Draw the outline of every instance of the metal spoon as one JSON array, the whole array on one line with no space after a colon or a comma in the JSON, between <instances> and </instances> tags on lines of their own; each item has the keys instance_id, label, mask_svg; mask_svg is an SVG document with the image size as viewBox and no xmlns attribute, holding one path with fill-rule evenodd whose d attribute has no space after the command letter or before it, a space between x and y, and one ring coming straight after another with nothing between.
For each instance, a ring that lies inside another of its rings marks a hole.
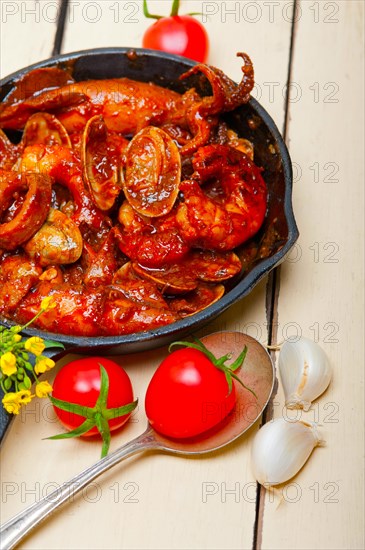
<instances>
[{"instance_id":1,"label":"metal spoon","mask_svg":"<svg viewBox=\"0 0 365 550\"><path fill-rule=\"evenodd\" d=\"M266 350L256 339L239 332L221 332L208 335L200 340L218 357L231 351L233 360L247 344L248 350L243 367L237 373L244 383L255 392L257 399L248 391L239 384L236 384L237 401L232 412L220 422L218 426L200 435L193 438L178 440L169 439L159 434L149 425L145 432L88 468L62 485L58 489L39 501L30 506L3 525L0 530L0 550L10 550L38 525L61 505L71 498L96 478L126 458L136 453L148 450L156 450L175 454L190 455L197 455L217 450L227 445L236 439L252 426L259 417L269 400L273 389L274 381L274 369L271 359Z\"/></svg>"}]
</instances>

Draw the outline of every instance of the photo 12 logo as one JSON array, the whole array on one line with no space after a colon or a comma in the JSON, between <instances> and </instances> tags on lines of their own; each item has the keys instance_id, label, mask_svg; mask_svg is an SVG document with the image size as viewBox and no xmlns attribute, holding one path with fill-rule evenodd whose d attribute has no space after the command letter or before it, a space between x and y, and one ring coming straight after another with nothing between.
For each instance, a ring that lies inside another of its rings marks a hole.
<instances>
[{"instance_id":1,"label":"photo 12 logo","mask_svg":"<svg viewBox=\"0 0 365 550\"><path fill-rule=\"evenodd\" d=\"M130 1L117 1L111 2L107 0L95 1L84 1L70 0L67 4L66 17L66 23L73 23L81 20L89 24L94 24L104 20L110 21L117 24L122 23L131 23L135 24L140 22L143 16L142 7L142 2ZM17 1L2 0L0 4L1 14L1 22L5 24L13 20L23 23L42 23L56 24L59 18L62 5L62 2L57 0L29 0Z\"/></svg>"},{"instance_id":2,"label":"photo 12 logo","mask_svg":"<svg viewBox=\"0 0 365 550\"><path fill-rule=\"evenodd\" d=\"M227 22L241 24L239 23L256 24L260 22L274 24L283 21L291 24L294 19L295 23L305 16L312 22L330 24L339 23L340 6L340 2L311 2L307 1L303 2L286 1L244 1L206 1L202 3L201 13L203 23L207 23L218 17L221 23Z\"/></svg>"}]
</instances>

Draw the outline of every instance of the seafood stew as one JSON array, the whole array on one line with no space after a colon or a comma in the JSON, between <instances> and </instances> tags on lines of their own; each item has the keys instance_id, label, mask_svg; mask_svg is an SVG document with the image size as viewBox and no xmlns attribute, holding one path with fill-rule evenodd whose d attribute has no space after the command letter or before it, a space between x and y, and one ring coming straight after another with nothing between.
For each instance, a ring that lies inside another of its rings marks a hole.
<instances>
[{"instance_id":1,"label":"seafood stew","mask_svg":"<svg viewBox=\"0 0 365 550\"><path fill-rule=\"evenodd\" d=\"M242 115L239 106L247 101L254 81L249 57L244 56L242 84L236 87L222 72L207 66L179 67L180 75L187 72L189 85L177 77L173 84L177 91L124 78L122 91L115 88L115 79L72 83L71 72L79 78L85 67L83 59L68 72L59 67L41 75L43 79L56 76L57 87L50 82L40 91L19 99L16 88L6 97L1 113L3 164L0 180L2 187L14 189L18 200L9 205L1 221L8 233L0 237L0 245L4 250L2 257L2 315L22 323L32 316L44 296L53 295L59 305L57 316L45 314L39 320L40 328L54 333L85 336L117 336L151 330L169 324L190 326L190 315L205 321L229 305L235 290L244 276L253 274L250 285L267 270L266 260L276 252L287 251L289 231L280 209L288 207L282 163L275 134L264 156L259 149L258 162L255 135L268 131L255 112L247 110L247 135L240 135ZM32 214L33 235L9 236L9 226L24 210L38 186L42 186L42 208ZM133 91L133 99L142 90L136 116L131 116L132 101L128 97L127 116L115 101L116 96L128 95L125 86ZM275 206L277 216L271 219L273 186L272 179L280 182L282 196ZM9 128L22 131L20 143L11 143ZM136 53L135 60L126 52L127 64L140 64L144 54ZM171 71L165 71L165 79L171 76Z\"/></svg>"}]
</instances>

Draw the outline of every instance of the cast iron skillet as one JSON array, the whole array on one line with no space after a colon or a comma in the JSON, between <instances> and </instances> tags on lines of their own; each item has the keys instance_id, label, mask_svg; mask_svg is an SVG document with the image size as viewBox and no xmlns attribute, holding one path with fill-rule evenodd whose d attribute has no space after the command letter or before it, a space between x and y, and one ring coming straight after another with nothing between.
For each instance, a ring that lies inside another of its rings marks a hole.
<instances>
[{"instance_id":1,"label":"cast iron skillet","mask_svg":"<svg viewBox=\"0 0 365 550\"><path fill-rule=\"evenodd\" d=\"M269 115L254 98L249 103L226 116L227 123L242 136L254 143L255 163L264 168L263 175L269 190L268 210L264 225L256 236L237 250L243 264L243 270L227 286L227 292L219 301L199 313L167 326L148 331L128 335L104 337L81 337L50 333L29 329L23 332L30 335L37 335L62 342L65 346L65 351L54 350L53 357L57 359L70 351L87 354L123 354L143 351L165 345L198 329L216 317L234 303L248 294L261 279L284 259L299 236L292 209L292 170L289 154L277 127ZM210 87L204 76L195 76L179 82L178 77L196 63L181 57L151 50L122 48L101 48L57 56L25 68L5 78L0 81L0 101L11 91L13 82L32 69L54 66L67 68L76 80L113 78L122 76L141 81L150 81L181 93L194 85L202 96L210 93ZM0 405L0 439L9 423L9 417ZM1 322L7 326L7 320Z\"/></svg>"}]
</instances>

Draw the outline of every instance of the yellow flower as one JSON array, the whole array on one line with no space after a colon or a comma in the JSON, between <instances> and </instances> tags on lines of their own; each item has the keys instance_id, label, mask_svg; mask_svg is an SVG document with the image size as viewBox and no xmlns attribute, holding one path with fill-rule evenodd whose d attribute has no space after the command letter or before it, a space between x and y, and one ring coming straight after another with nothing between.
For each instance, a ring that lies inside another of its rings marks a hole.
<instances>
[{"instance_id":1,"label":"yellow flower","mask_svg":"<svg viewBox=\"0 0 365 550\"><path fill-rule=\"evenodd\" d=\"M35 396L31 394L30 390L22 390L20 391L19 391L14 395L18 396L20 404L25 405L29 403L32 399Z\"/></svg>"},{"instance_id":2,"label":"yellow flower","mask_svg":"<svg viewBox=\"0 0 365 550\"><path fill-rule=\"evenodd\" d=\"M12 340L16 343L20 342L22 338L21 335L17 334L15 334L12 339L14 339Z\"/></svg>"},{"instance_id":3,"label":"yellow flower","mask_svg":"<svg viewBox=\"0 0 365 550\"><path fill-rule=\"evenodd\" d=\"M52 387L47 380L42 382L38 383L35 388L35 390L37 397L42 398L47 397L48 394L52 392L53 388Z\"/></svg>"},{"instance_id":4,"label":"yellow flower","mask_svg":"<svg viewBox=\"0 0 365 550\"><path fill-rule=\"evenodd\" d=\"M25 349L30 352L37 356L40 356L44 350L45 349L45 345L43 339L39 337L35 336L28 339L26 341L24 345Z\"/></svg>"},{"instance_id":5,"label":"yellow flower","mask_svg":"<svg viewBox=\"0 0 365 550\"><path fill-rule=\"evenodd\" d=\"M36 374L40 374L45 372L51 369L55 366L55 362L51 359L50 358L43 356L39 356L41 357L37 357L36 361L35 370Z\"/></svg>"},{"instance_id":6,"label":"yellow flower","mask_svg":"<svg viewBox=\"0 0 365 550\"><path fill-rule=\"evenodd\" d=\"M10 376L15 373L17 372L16 363L16 356L10 351L0 356L0 366L2 371L5 375Z\"/></svg>"},{"instance_id":7,"label":"yellow flower","mask_svg":"<svg viewBox=\"0 0 365 550\"><path fill-rule=\"evenodd\" d=\"M15 414L19 414L21 404L19 398L18 393L10 392L6 394L2 400L3 405L5 409L8 413Z\"/></svg>"},{"instance_id":8,"label":"yellow flower","mask_svg":"<svg viewBox=\"0 0 365 550\"><path fill-rule=\"evenodd\" d=\"M49 297L44 298L41 303L41 309L44 311L55 308L56 306L57 305L52 296L47 296Z\"/></svg>"}]
</instances>

